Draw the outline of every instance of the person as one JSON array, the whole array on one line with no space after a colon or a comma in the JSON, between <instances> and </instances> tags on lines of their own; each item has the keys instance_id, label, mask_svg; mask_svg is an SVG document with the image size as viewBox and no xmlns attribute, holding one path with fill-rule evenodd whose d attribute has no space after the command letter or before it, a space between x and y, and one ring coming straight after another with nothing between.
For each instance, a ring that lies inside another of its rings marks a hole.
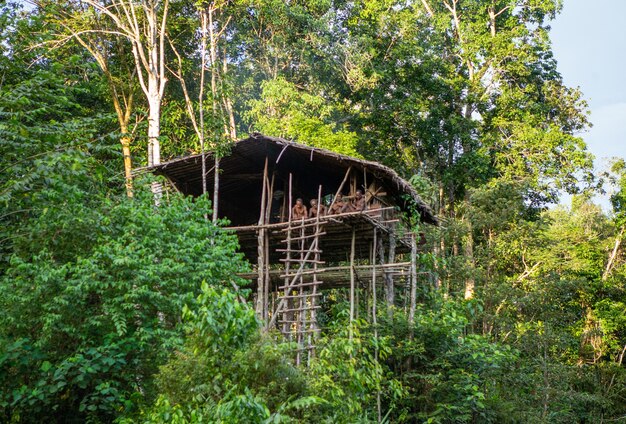
<instances>
[{"instance_id":1,"label":"person","mask_svg":"<svg viewBox=\"0 0 626 424\"><path fill-rule=\"evenodd\" d=\"M340 214L343 210L345 205L344 204L343 200L339 197L329 208L328 213L329 215Z\"/></svg>"},{"instance_id":2,"label":"person","mask_svg":"<svg viewBox=\"0 0 626 424\"><path fill-rule=\"evenodd\" d=\"M306 206L304 206L303 201L301 198L297 198L295 204L292 209L292 220L297 220L306 218L308 214Z\"/></svg>"},{"instance_id":3,"label":"person","mask_svg":"<svg viewBox=\"0 0 626 424\"><path fill-rule=\"evenodd\" d=\"M352 199L344 208L346 212L360 212L365 210L365 198L361 190L357 190L354 197Z\"/></svg>"},{"instance_id":4,"label":"person","mask_svg":"<svg viewBox=\"0 0 626 424\"><path fill-rule=\"evenodd\" d=\"M310 201L309 218L314 218L317 216L318 210L318 204L317 199L311 199ZM319 208L319 213L320 217L326 215L326 208L327 207L320 203Z\"/></svg>"}]
</instances>

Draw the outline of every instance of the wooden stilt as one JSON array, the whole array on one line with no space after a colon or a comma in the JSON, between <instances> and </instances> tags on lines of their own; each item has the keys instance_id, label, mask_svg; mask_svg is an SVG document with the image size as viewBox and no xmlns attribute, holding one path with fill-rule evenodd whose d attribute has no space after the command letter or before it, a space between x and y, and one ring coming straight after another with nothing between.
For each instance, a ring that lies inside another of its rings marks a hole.
<instances>
[{"instance_id":1,"label":"wooden stilt","mask_svg":"<svg viewBox=\"0 0 626 424\"><path fill-rule=\"evenodd\" d=\"M286 241L287 243L285 254L285 269L284 296L289 296L290 294L289 290L291 257L292 253L291 248L291 244L292 208L292 190L293 178L291 173L289 174L288 191L288 195L284 197L288 198L287 210L288 228ZM285 335L289 334L290 327L288 321L293 320L293 314L288 311L285 315L285 321L283 324L282 333ZM289 309L290 305L293 301L292 299L287 299L287 309ZM277 312L277 308L273 310Z\"/></svg>"},{"instance_id":2,"label":"wooden stilt","mask_svg":"<svg viewBox=\"0 0 626 424\"><path fill-rule=\"evenodd\" d=\"M354 266L355 252L356 232L354 227L352 227L351 252L350 250L350 314L349 316L351 324L354 320L355 316L355 273Z\"/></svg>"},{"instance_id":3,"label":"wooden stilt","mask_svg":"<svg viewBox=\"0 0 626 424\"><path fill-rule=\"evenodd\" d=\"M417 246L414 232L411 235L411 266L410 289L410 299L408 320L411 327L411 335L413 330L412 327L415 321L416 301L417 279L417 266L416 262L417 258Z\"/></svg>"},{"instance_id":4,"label":"wooden stilt","mask_svg":"<svg viewBox=\"0 0 626 424\"><path fill-rule=\"evenodd\" d=\"M374 353L375 360L378 365L379 359L378 339L377 318L377 301L376 278L376 272L377 252L378 248L377 243L377 231L375 227L373 235L372 252L372 282L371 286L372 296L372 323L374 331L375 346ZM377 387L377 407L378 423L380 423L382 419L381 398L381 392L380 387Z\"/></svg>"},{"instance_id":5,"label":"wooden stilt","mask_svg":"<svg viewBox=\"0 0 626 424\"><path fill-rule=\"evenodd\" d=\"M267 184L268 190L267 198L268 200L266 205L265 220L264 224L270 224L271 214L274 186L276 173L274 172L272 173L271 184L268 180Z\"/></svg>"},{"instance_id":6,"label":"wooden stilt","mask_svg":"<svg viewBox=\"0 0 626 424\"><path fill-rule=\"evenodd\" d=\"M318 285L313 285L310 300L312 308L310 311L310 331L307 336L308 338L307 342L309 347L308 352L308 364L309 364L314 354L313 343L319 329L317 322L317 318L316 309L317 307ZM320 226L321 197L322 193L322 187L321 184L318 188L318 192L316 216L316 223L317 225L314 230L315 233L321 233ZM313 272L314 271L313 277L314 281L318 281L317 279L318 263L322 262L320 259L320 250L316 249L314 252Z\"/></svg>"},{"instance_id":7,"label":"wooden stilt","mask_svg":"<svg viewBox=\"0 0 626 424\"><path fill-rule=\"evenodd\" d=\"M373 308L370 303L373 299L372 286L372 280L370 283L365 289L365 304L366 318L370 324L373 320L372 314ZM370 265L375 268L376 254L376 231L374 228L374 239L370 242L369 247L369 261ZM375 272L375 269L372 271Z\"/></svg>"},{"instance_id":8,"label":"wooden stilt","mask_svg":"<svg viewBox=\"0 0 626 424\"><path fill-rule=\"evenodd\" d=\"M390 321L393 317L393 312L395 301L395 294L394 277L393 273L385 272L385 292L387 311L387 316ZM395 227L394 231L390 232L389 237L389 242L388 263L392 265L395 261L396 242L395 233Z\"/></svg>"},{"instance_id":9,"label":"wooden stilt","mask_svg":"<svg viewBox=\"0 0 626 424\"><path fill-rule=\"evenodd\" d=\"M377 300L376 287L376 273L377 251L377 232L374 228L372 248L372 260L371 264L372 270L371 286L372 298L372 323L376 328L376 304Z\"/></svg>"},{"instance_id":10,"label":"wooden stilt","mask_svg":"<svg viewBox=\"0 0 626 424\"><path fill-rule=\"evenodd\" d=\"M269 243L269 234L266 229L264 233L264 246L265 250L264 259L264 294L263 317L263 322L268 324L269 304L269 299L270 285L271 283L269 271L270 271L269 262Z\"/></svg>"},{"instance_id":11,"label":"wooden stilt","mask_svg":"<svg viewBox=\"0 0 626 424\"><path fill-rule=\"evenodd\" d=\"M329 207L333 207L331 206L336 202L342 191L344 186L350 175L353 166L349 166L343 179Z\"/></svg>"},{"instance_id":12,"label":"wooden stilt","mask_svg":"<svg viewBox=\"0 0 626 424\"><path fill-rule=\"evenodd\" d=\"M296 342L298 346L295 353L295 363L299 365L305 361L309 362L313 354L314 344L314 338L317 332L316 310L321 307L316 304L318 295L318 286L322 283L317 277L318 265L325 263L320 260L319 237L324 234L319 213L314 219L305 219L293 220L290 207L290 218L286 229L281 227L281 231L286 230L286 237L281 242L286 244L286 248L277 250L285 255L279 261L285 263L285 272L280 278L284 278L284 284L278 288L279 292L279 298L270 317L268 326L272 327L275 322L279 323L285 337ZM318 213L321 203L322 186L318 188ZM292 200L292 181L290 177L290 189L289 197L291 206ZM314 234L307 234L312 230Z\"/></svg>"},{"instance_id":13,"label":"wooden stilt","mask_svg":"<svg viewBox=\"0 0 626 424\"><path fill-rule=\"evenodd\" d=\"M258 241L257 252L258 257L257 264L257 269L258 275L256 311L258 317L263 320L265 319L264 309L266 302L265 294L266 258L266 250L265 245L266 239L265 235L266 229L262 227L258 229L257 243ZM262 193L259 220L259 225L265 224L265 211L267 190L266 181L267 183L268 161L266 156L264 170ZM268 323L264 321L264 325Z\"/></svg>"},{"instance_id":14,"label":"wooden stilt","mask_svg":"<svg viewBox=\"0 0 626 424\"><path fill-rule=\"evenodd\" d=\"M364 166L363 172L364 184L364 192L363 194L366 198L367 192L367 187L368 189L367 180L367 170Z\"/></svg>"}]
</instances>

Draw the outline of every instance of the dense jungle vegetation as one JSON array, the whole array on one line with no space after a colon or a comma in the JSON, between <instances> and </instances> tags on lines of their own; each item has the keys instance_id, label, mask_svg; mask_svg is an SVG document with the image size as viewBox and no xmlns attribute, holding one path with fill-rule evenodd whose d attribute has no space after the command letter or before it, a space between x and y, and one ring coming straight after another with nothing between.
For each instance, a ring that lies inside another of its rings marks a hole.
<instances>
[{"instance_id":1,"label":"dense jungle vegetation","mask_svg":"<svg viewBox=\"0 0 626 424\"><path fill-rule=\"evenodd\" d=\"M617 158L611 170L598 175L581 136L589 126L586 102L579 90L564 85L551 51L549 26L562 8L561 0L35 0L0 4L0 422L15 423L386 422L433 423L626 423L626 260L623 243L626 220L626 165ZM169 192L156 208L148 177L134 178L130 170L190 152L227 151L229 142L255 131L386 163L412 182L440 218L441 226L425 228L429 249L417 258L428 276L420 280L416 318L408 319L402 291L392 315L381 305L376 331L367 316L348 326L346 292L332 291L315 359L306 367L293 365L291 347L272 334L263 334L252 308L234 292L232 282L245 287L234 275L250 267L237 252L237 239L210 217L211 198L188 199ZM591 202L595 192L613 188L610 213ZM564 192L573 195L570 207L555 206Z\"/></svg>"}]
</instances>

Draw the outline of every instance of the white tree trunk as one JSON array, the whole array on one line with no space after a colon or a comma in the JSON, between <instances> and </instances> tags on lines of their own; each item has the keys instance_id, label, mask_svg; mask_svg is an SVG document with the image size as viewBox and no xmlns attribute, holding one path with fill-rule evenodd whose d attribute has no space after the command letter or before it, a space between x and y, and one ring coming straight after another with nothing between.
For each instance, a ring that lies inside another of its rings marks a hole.
<instances>
[{"instance_id":1,"label":"white tree trunk","mask_svg":"<svg viewBox=\"0 0 626 424\"><path fill-rule=\"evenodd\" d=\"M157 89L157 93L150 92L149 103L148 132L148 165L151 166L160 164L160 144L159 140L160 132L160 113L161 99L158 93L158 85L156 85ZM151 78L149 85L150 89L153 86Z\"/></svg>"}]
</instances>

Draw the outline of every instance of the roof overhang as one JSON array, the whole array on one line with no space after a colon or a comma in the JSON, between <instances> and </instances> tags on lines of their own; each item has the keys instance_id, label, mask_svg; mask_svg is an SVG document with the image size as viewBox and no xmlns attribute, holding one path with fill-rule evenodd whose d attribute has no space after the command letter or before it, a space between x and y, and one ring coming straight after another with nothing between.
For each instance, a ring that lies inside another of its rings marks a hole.
<instances>
[{"instance_id":1,"label":"roof overhang","mask_svg":"<svg viewBox=\"0 0 626 424\"><path fill-rule=\"evenodd\" d=\"M387 196L393 199L395 204L408 214L419 213L422 222L438 225L438 220L428 205L422 200L413 186L390 168L379 163L356 158L274 137L254 133L249 137L235 143L231 148L229 153L220 159L220 196L230 193L241 198L237 205L220 204L220 211L224 210L227 217L229 208L246 208L245 202L250 201L250 206L261 202L257 199L250 199L251 193L259 189L259 183L262 179L266 157L272 173L276 173L280 176L293 175L302 194L294 193L294 196L311 197L311 193L317 193L317 186L321 184L328 193L337 190L337 181L341 181L349 168L358 174L363 173L364 179L373 177L383 183ZM137 171L146 171L168 177L184 194L197 195L202 194L202 155L196 154L179 158ZM208 152L205 156L207 171L207 185L211 190L213 183L213 172L214 156ZM250 215L248 219L252 222L258 217L258 209L250 208ZM282 190L283 186L274 188Z\"/></svg>"}]
</instances>

